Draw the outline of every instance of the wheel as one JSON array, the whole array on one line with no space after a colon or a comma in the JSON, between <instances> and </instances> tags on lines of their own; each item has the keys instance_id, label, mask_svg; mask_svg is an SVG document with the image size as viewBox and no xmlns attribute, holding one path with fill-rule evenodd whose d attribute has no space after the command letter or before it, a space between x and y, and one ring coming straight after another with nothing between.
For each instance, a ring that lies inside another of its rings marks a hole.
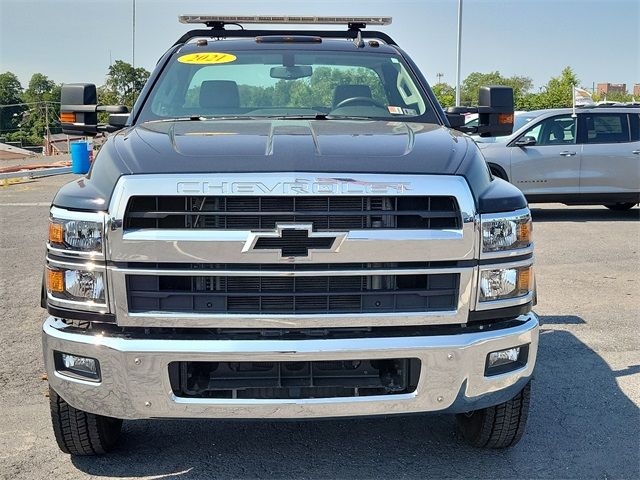
<instances>
[{"instance_id":1,"label":"wheel","mask_svg":"<svg viewBox=\"0 0 640 480\"><path fill-rule=\"evenodd\" d=\"M485 448L506 448L515 445L521 438L524 432L528 414L530 395L530 382L513 398L501 404L483 409L456 415L458 426L464 438L471 446Z\"/></svg>"},{"instance_id":2,"label":"wheel","mask_svg":"<svg viewBox=\"0 0 640 480\"><path fill-rule=\"evenodd\" d=\"M90 413L74 408L58 395L53 389L49 388L50 408L54 433L59 448L65 453L81 456L103 454L112 449L116 443L120 434L122 424L122 420Z\"/></svg>"},{"instance_id":3,"label":"wheel","mask_svg":"<svg viewBox=\"0 0 640 480\"><path fill-rule=\"evenodd\" d=\"M625 211L631 209L636 204L634 203L616 203L614 204L605 204L604 206L611 210L616 211Z\"/></svg>"}]
</instances>

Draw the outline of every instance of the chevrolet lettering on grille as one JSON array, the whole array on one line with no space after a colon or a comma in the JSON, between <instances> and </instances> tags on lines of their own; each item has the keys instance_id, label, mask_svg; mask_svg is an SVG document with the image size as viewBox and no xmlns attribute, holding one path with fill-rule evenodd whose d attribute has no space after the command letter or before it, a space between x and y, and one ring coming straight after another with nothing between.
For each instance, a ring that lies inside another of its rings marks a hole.
<instances>
[{"instance_id":1,"label":"chevrolet lettering on grille","mask_svg":"<svg viewBox=\"0 0 640 480\"><path fill-rule=\"evenodd\" d=\"M265 182L261 181L180 181L176 183L177 194L217 195L238 194L250 195L261 194L277 195L282 194L294 195L333 194L345 195L354 194L394 195L405 194L412 191L411 182L382 182L366 181L349 178L324 177L312 179L302 178L296 178L290 181Z\"/></svg>"},{"instance_id":2,"label":"chevrolet lettering on grille","mask_svg":"<svg viewBox=\"0 0 640 480\"><path fill-rule=\"evenodd\" d=\"M311 224L293 224L277 223L275 231L261 232L251 232L243 248L243 253L255 251L267 251L278 252L281 258L300 257L309 257L314 251L335 252L346 238L347 233L325 232L314 232Z\"/></svg>"}]
</instances>

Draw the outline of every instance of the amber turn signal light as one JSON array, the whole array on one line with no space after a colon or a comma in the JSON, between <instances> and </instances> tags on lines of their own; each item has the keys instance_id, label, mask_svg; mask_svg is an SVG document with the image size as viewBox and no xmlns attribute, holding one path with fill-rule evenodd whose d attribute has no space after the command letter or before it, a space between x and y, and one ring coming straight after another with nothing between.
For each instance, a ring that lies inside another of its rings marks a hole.
<instances>
[{"instance_id":1,"label":"amber turn signal light","mask_svg":"<svg viewBox=\"0 0 640 480\"><path fill-rule=\"evenodd\" d=\"M518 269L517 278L517 287L519 291L527 292L532 289L532 268L530 265L529 267L523 268Z\"/></svg>"},{"instance_id":2,"label":"amber turn signal light","mask_svg":"<svg viewBox=\"0 0 640 480\"><path fill-rule=\"evenodd\" d=\"M527 222L519 223L517 229L517 237L519 242L525 242L530 243L531 237L532 223L528 221Z\"/></svg>"},{"instance_id":3,"label":"amber turn signal light","mask_svg":"<svg viewBox=\"0 0 640 480\"><path fill-rule=\"evenodd\" d=\"M60 223L49 223L49 243L62 244L64 241L64 232L63 227Z\"/></svg>"},{"instance_id":4,"label":"amber turn signal light","mask_svg":"<svg viewBox=\"0 0 640 480\"><path fill-rule=\"evenodd\" d=\"M64 276L63 272L58 270L53 270L47 267L47 289L52 292L56 292L60 293L64 292Z\"/></svg>"},{"instance_id":5,"label":"amber turn signal light","mask_svg":"<svg viewBox=\"0 0 640 480\"><path fill-rule=\"evenodd\" d=\"M60 119L61 123L75 123L76 121L76 114L73 112L61 112L60 115Z\"/></svg>"},{"instance_id":6,"label":"amber turn signal light","mask_svg":"<svg viewBox=\"0 0 640 480\"><path fill-rule=\"evenodd\" d=\"M498 123L501 124L513 124L514 122L514 117L513 113L509 114L499 114L498 117Z\"/></svg>"}]
</instances>

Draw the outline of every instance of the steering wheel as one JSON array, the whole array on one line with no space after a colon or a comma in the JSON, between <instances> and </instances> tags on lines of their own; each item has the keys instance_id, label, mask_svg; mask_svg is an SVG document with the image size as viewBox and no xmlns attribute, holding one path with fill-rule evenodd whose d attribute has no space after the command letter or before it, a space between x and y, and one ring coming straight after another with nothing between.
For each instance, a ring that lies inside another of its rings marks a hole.
<instances>
[{"instance_id":1,"label":"steering wheel","mask_svg":"<svg viewBox=\"0 0 640 480\"><path fill-rule=\"evenodd\" d=\"M334 108L335 109L347 106L353 104L359 104L360 106L364 106L362 104L375 106L384 109L385 105L378 101L370 97L362 96L357 97L353 97L347 98L338 103Z\"/></svg>"}]
</instances>

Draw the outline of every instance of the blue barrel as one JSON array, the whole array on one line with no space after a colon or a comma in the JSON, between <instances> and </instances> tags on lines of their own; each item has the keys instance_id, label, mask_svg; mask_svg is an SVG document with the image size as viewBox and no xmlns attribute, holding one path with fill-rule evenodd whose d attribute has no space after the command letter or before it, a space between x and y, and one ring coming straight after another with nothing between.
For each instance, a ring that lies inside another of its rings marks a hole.
<instances>
[{"instance_id":1,"label":"blue barrel","mask_svg":"<svg viewBox=\"0 0 640 480\"><path fill-rule=\"evenodd\" d=\"M71 144L71 163L72 173L81 174L85 174L89 171L90 167L90 163L89 154L86 141L76 141Z\"/></svg>"}]
</instances>

